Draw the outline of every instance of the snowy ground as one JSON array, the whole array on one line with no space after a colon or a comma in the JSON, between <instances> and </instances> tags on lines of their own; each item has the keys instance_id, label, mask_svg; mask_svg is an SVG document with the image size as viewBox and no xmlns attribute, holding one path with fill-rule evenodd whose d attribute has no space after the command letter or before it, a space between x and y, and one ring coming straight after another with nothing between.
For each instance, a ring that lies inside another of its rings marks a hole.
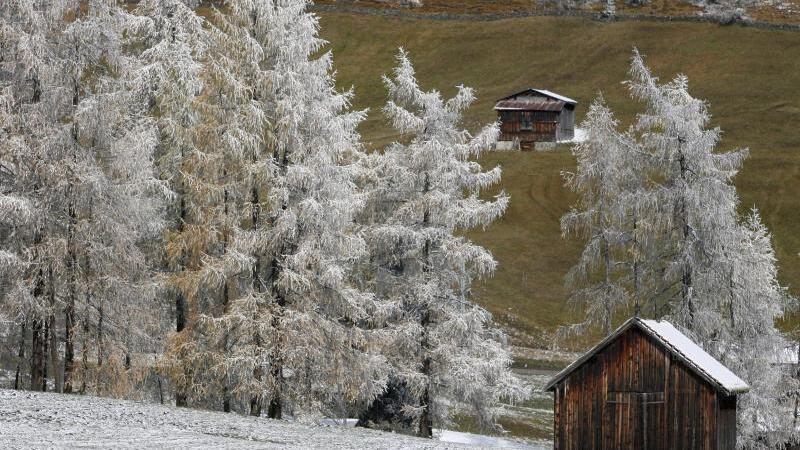
<instances>
[{"instance_id":1,"label":"snowy ground","mask_svg":"<svg viewBox=\"0 0 800 450\"><path fill-rule=\"evenodd\" d=\"M0 390L0 448L224 448L228 449L247 448L358 449L459 449L480 447L530 449L541 449L545 448L492 437L445 431L438 433L439 437L453 442L428 440L370 430L338 426L316 427L293 423L235 415L92 397L7 390Z\"/></svg>"},{"instance_id":2,"label":"snowy ground","mask_svg":"<svg viewBox=\"0 0 800 450\"><path fill-rule=\"evenodd\" d=\"M572 139L568 140L559 141L558 143L579 143L585 141L587 136L586 135L586 130L583 129L578 127L575 127L574 132L574 136Z\"/></svg>"}]
</instances>

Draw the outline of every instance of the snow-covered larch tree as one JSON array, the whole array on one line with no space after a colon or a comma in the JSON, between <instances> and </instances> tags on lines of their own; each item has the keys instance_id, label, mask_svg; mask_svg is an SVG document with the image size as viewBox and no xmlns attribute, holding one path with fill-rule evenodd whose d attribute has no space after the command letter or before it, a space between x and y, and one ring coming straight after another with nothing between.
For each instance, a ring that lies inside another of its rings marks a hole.
<instances>
[{"instance_id":1,"label":"snow-covered larch tree","mask_svg":"<svg viewBox=\"0 0 800 450\"><path fill-rule=\"evenodd\" d=\"M565 173L566 186L578 194L578 203L560 220L563 236L576 235L586 239L587 243L578 262L568 273L567 285L570 290L569 302L583 308L586 320L561 330L580 333L592 326L600 326L606 335L611 334L614 315L627 306L634 295L628 283L628 269L634 264L627 264L633 255L632 236L635 230L631 216L635 211L626 197L639 189L644 174L639 170L639 155L635 150L635 145L626 134L617 131L618 124L611 111L604 103L601 97L591 105L582 126L587 131L586 140L572 148L578 165L575 173Z\"/></svg>"},{"instance_id":2,"label":"snow-covered larch tree","mask_svg":"<svg viewBox=\"0 0 800 450\"><path fill-rule=\"evenodd\" d=\"M717 298L719 324L712 345L718 346L719 359L750 384L750 392L742 396L738 406L737 424L739 447L745 449L772 449L800 439L800 432L795 428L793 413L794 405L785 394L798 390L798 382L787 369L778 363L789 345L785 336L776 329L775 322L789 309L791 298L777 280L777 262L771 242L771 234L764 225L757 210L753 209L734 232L729 235L724 245L727 274L723 274L727 287Z\"/></svg>"},{"instance_id":3,"label":"snow-covered larch tree","mask_svg":"<svg viewBox=\"0 0 800 450\"><path fill-rule=\"evenodd\" d=\"M645 111L638 115L636 123L632 127L642 151L650 156L650 166L644 168L657 183L653 183L653 194L658 202L656 208L650 208L650 223L662 245L656 250L664 264L662 278L653 284L659 287L660 298L650 299L658 303L656 315L668 314L679 325L702 334L701 330L712 329L716 318L705 313L711 310L704 302L714 298L718 287L714 284L715 274L723 270L721 261L723 237L737 227L736 209L739 201L732 180L748 153L746 149L722 153L714 151L722 132L718 128L706 129L710 119L706 103L691 96L688 91L688 79L682 74L667 84L660 84L645 65L641 55L635 50L630 70L631 78L628 84L633 97L645 103Z\"/></svg>"},{"instance_id":4,"label":"snow-covered larch tree","mask_svg":"<svg viewBox=\"0 0 800 450\"><path fill-rule=\"evenodd\" d=\"M724 153L714 151L722 132L718 128L706 129L710 119L706 103L689 95L687 77L679 76L669 83L660 84L645 65L641 56L635 51L631 68L632 79L629 83L633 97L645 102L646 108L632 127L641 151L649 156L650 193L658 201L648 210L649 236L653 259L661 262L663 272L651 271L651 285L661 287L650 300L654 305L655 317L666 317L688 332L711 354L729 365L752 386L752 391L743 396L739 412L739 448L759 448L796 438L796 432L788 424L791 411L783 396L792 389L791 381L775 362L777 353L787 347L783 337L775 327L775 320L783 315L789 301L786 291L778 284L776 263L768 232L755 212L742 221L737 214L738 198L732 179L747 156L746 149Z\"/></svg>"},{"instance_id":5,"label":"snow-covered larch tree","mask_svg":"<svg viewBox=\"0 0 800 450\"><path fill-rule=\"evenodd\" d=\"M76 379L76 347L81 350L80 376L82 392L88 386L96 392L125 395L129 387L122 387L120 374L129 367L134 344L131 335L149 336L150 332L142 329L153 290L147 276L147 264L138 246L141 240L158 233L160 208L156 197L164 191L152 175L152 154L155 144L154 129L136 99L130 96L124 80L136 62L125 57L122 43L129 16L113 2L81 2L61 1L38 6L30 2L12 2L3 6L9 20L4 21L3 46L9 49L9 78L15 91L13 109L17 138L3 158L13 170L8 189L26 198L34 211L32 224L10 242L24 249L26 272L7 297L21 323L30 325L31 339L30 366L30 387L44 390L46 378L52 378L55 391L72 391ZM132 298L143 301L141 305L130 305Z\"/></svg>"},{"instance_id":6,"label":"snow-covered larch tree","mask_svg":"<svg viewBox=\"0 0 800 450\"><path fill-rule=\"evenodd\" d=\"M332 58L329 52L317 56L325 43L317 34L318 18L306 10L307 0L271 1L244 1L232 3L232 13L242 26L246 25L265 53L257 93L269 122L267 152L262 164L261 215L264 224L253 231L261 247L257 255L259 269L256 274L259 293L268 303L271 332L261 344L269 349L269 358L261 363L259 374L264 391L261 398L270 417L279 418L289 413L298 416L323 412L339 416L347 406L368 403L385 388L387 369L384 358L373 351L374 344L365 325L374 320L378 306L372 294L357 288L351 281L353 268L367 249L363 239L356 231L354 216L364 205L363 195L358 192L355 181L361 169L356 163L363 153L356 128L365 115L362 111L348 111L352 92L336 92L332 72Z\"/></svg>"},{"instance_id":7,"label":"snow-covered larch tree","mask_svg":"<svg viewBox=\"0 0 800 450\"><path fill-rule=\"evenodd\" d=\"M174 285L185 293L190 310L186 329L171 339L170 356L177 370L173 375L178 384L204 402L220 397L225 405L241 401L256 416L264 405L270 418L340 413L340 408L370 401L384 388L387 370L383 357L372 352L364 323L371 321L377 304L372 295L355 288L349 281L353 265L365 250L363 239L355 233L354 216L363 203L353 180L360 169L355 163L361 153L356 127L364 114L347 112L351 93L337 93L331 73L331 55L314 56L325 42L317 37L317 18L305 11L306 1L271 2L233 1L212 20L213 43L206 52L202 95L197 107L201 118L195 133L195 161L182 171L188 174L187 206L190 220L168 248L172 259L187 255L187 268L174 277Z\"/></svg>"},{"instance_id":8,"label":"snow-covered larch tree","mask_svg":"<svg viewBox=\"0 0 800 450\"><path fill-rule=\"evenodd\" d=\"M176 237L174 233L183 229L189 219L185 194L189 187L187 178L191 174L186 170L195 146L192 131L200 119L196 101L202 90L202 59L209 44L209 35L203 27L203 21L183 0L144 0L138 4L134 12L139 17L131 39L144 49L140 55L142 66L137 76L138 84L135 89L146 99L159 129L159 143L156 158L156 165L160 178L168 183L174 194L167 210L168 237ZM187 301L182 290L166 282L169 301L174 307L174 329L178 334L185 329L187 321ZM171 263L164 268L169 273L178 273L185 269L186 249L179 249L180 256L164 259ZM179 390L174 393L176 406L187 406L187 395ZM170 247L165 245L159 245L159 250Z\"/></svg>"},{"instance_id":9,"label":"snow-covered larch tree","mask_svg":"<svg viewBox=\"0 0 800 450\"><path fill-rule=\"evenodd\" d=\"M408 143L393 143L372 163L380 172L370 203L366 221L371 251L369 264L375 291L395 311L383 331L383 351L392 363L393 391L403 391L397 422L406 417L416 421L419 435L430 437L434 423L445 425L455 409L474 414L482 425L493 425L493 407L500 398L516 400L527 396L527 388L509 372L511 360L504 334L492 326L490 313L471 302L470 287L475 278L491 275L497 264L488 251L457 234L461 230L487 226L505 211L509 199L503 192L488 201L480 197L482 191L498 183L502 174L499 167L484 172L475 159L497 139L497 124L486 127L473 136L461 128L461 113L475 100L472 90L461 85L453 98L444 100L438 91L424 92L418 86L413 67L406 53L401 49L394 73L384 79L390 98L384 110L395 129L407 137Z\"/></svg>"},{"instance_id":10,"label":"snow-covered larch tree","mask_svg":"<svg viewBox=\"0 0 800 450\"><path fill-rule=\"evenodd\" d=\"M220 14L216 25L208 27L209 42L198 81L202 87L200 94L187 105L197 117L181 119L178 135L168 136L167 145L174 146L171 157L176 160L175 183L180 195L179 227L167 236L167 264L173 270L168 280L169 288L178 294L177 315L181 322L169 340L167 358L171 378L176 386L176 403L180 405L186 400L195 405L221 409L226 412L236 409L235 391L237 379L232 376L229 359L236 331L219 320L235 305L241 289L239 278L250 274L251 260L247 241L240 238L243 206L250 191L246 168L262 144L264 115L254 98L252 76L261 58L260 48L239 28L229 27Z\"/></svg>"}]
</instances>

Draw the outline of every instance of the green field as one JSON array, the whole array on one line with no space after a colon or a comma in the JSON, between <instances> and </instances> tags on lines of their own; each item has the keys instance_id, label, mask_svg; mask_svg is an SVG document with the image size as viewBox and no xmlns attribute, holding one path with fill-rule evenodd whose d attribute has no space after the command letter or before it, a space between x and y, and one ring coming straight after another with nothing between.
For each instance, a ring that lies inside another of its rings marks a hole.
<instances>
[{"instance_id":1,"label":"green field","mask_svg":"<svg viewBox=\"0 0 800 450\"><path fill-rule=\"evenodd\" d=\"M774 234L782 282L791 286L793 294L800 294L800 96L800 32L763 30L698 23L620 22L606 23L577 18L534 17L487 22L469 22L399 19L329 13L321 15L321 35L331 43L340 88L356 87L355 108L370 108L369 117L360 130L371 147L379 147L396 138L379 112L386 96L379 77L392 69L397 46L409 50L423 88L439 88L446 96L455 93L454 86L462 83L475 88L479 99L467 114L466 125L472 129L495 119L493 100L526 87L541 87L578 99L578 120L599 90L624 122L629 122L640 106L630 101L623 85L632 48L637 45L654 71L665 80L680 72L688 75L693 95L710 101L714 124L725 130L721 150L742 146L751 148L751 157L735 180L744 209L756 205ZM562 187L560 172L575 167L567 146L554 152L489 154L481 160L486 167L500 164L504 171L502 186L511 196L511 206L504 218L483 231L469 233L471 238L490 249L501 264L495 276L476 285L477 300L495 314L495 318L512 331L516 345L539 346L548 343L547 333L577 316L564 303L563 276L577 258L581 243L561 239L558 221L574 197ZM787 330L798 322L793 319L781 325Z\"/></svg>"}]
</instances>

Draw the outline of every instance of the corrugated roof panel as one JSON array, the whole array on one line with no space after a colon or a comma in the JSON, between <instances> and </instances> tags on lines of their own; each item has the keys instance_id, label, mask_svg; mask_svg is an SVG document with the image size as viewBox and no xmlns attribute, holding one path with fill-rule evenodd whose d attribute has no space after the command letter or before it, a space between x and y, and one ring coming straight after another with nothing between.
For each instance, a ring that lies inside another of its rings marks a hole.
<instances>
[{"instance_id":1,"label":"corrugated roof panel","mask_svg":"<svg viewBox=\"0 0 800 450\"><path fill-rule=\"evenodd\" d=\"M568 104L575 105L578 103L576 100L570 98L553 92L545 89L528 88L526 89L509 95L498 100L499 101L510 99L512 97L518 96L529 92L533 92Z\"/></svg>"},{"instance_id":2,"label":"corrugated roof panel","mask_svg":"<svg viewBox=\"0 0 800 450\"><path fill-rule=\"evenodd\" d=\"M542 94L549 97L554 98L563 102L571 104L577 104L578 102L568 97L563 96L554 92L542 89L531 89Z\"/></svg>"},{"instance_id":3,"label":"corrugated roof panel","mask_svg":"<svg viewBox=\"0 0 800 450\"><path fill-rule=\"evenodd\" d=\"M564 103L559 101L537 101L515 100L499 100L493 109L498 110L516 110L539 111L560 111L564 108Z\"/></svg>"}]
</instances>

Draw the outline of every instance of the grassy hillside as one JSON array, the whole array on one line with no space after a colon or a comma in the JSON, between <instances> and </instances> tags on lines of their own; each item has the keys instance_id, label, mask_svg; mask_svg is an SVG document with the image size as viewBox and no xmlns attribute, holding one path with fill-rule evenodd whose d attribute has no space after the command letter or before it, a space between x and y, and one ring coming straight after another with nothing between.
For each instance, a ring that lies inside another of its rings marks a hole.
<instances>
[{"instance_id":1,"label":"grassy hillside","mask_svg":"<svg viewBox=\"0 0 800 450\"><path fill-rule=\"evenodd\" d=\"M547 88L579 100L578 120L599 90L622 119L629 122L640 106L629 100L623 84L632 47L638 46L655 72L666 80L680 71L688 75L693 94L709 101L715 124L725 130L721 150L742 146L751 148L751 157L735 180L744 208L757 205L774 234L783 283L792 285L794 294L800 293L800 60L800 33L717 26L712 24L632 22L604 23L575 18L536 17L489 22L410 20L338 14L323 14L321 35L331 42L340 87L356 86L355 108L372 108L361 129L366 141L377 147L394 139L380 113L385 95L379 76L391 70L398 45L409 50L424 88L438 88L450 96L459 82L476 88L479 99L466 116L469 128L495 119L494 99L528 86ZM517 343L542 344L541 331L550 331L574 317L564 303L563 276L577 257L581 243L560 239L559 219L574 198L562 186L560 171L573 170L574 160L566 147L550 153L508 153L487 155L482 161L486 166L501 165L504 171L503 186L511 195L511 205L505 217L482 232L471 232L471 238L492 250L501 265L495 277L477 285L478 301L488 307L498 320L516 330Z\"/></svg>"}]
</instances>

